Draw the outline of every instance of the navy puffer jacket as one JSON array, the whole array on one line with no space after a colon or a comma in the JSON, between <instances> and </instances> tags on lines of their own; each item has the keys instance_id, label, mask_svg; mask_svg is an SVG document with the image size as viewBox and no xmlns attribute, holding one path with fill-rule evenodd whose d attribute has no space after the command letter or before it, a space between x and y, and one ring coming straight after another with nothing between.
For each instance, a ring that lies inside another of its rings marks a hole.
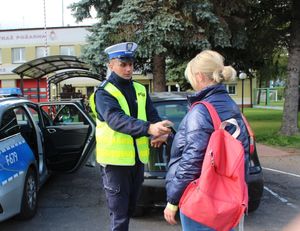
<instances>
[{"instance_id":1,"label":"navy puffer jacket","mask_svg":"<svg viewBox=\"0 0 300 231\"><path fill-rule=\"evenodd\" d=\"M185 189L190 182L198 178L201 172L203 160L210 136L214 130L212 121L208 111L204 105L197 104L189 111L180 124L177 132L174 138L171 150L171 156L169 164L169 169L166 178L167 201L173 204L177 205ZM222 121L232 118L235 118L240 126L241 132L238 138L242 143L245 149L245 157L249 157L249 142L247 129L243 121L239 108L229 95L224 85L222 84L217 84L208 87L187 98L190 105L198 101L206 101L212 104L218 113ZM225 129L232 134L235 130L234 126L229 126Z\"/></svg>"}]
</instances>

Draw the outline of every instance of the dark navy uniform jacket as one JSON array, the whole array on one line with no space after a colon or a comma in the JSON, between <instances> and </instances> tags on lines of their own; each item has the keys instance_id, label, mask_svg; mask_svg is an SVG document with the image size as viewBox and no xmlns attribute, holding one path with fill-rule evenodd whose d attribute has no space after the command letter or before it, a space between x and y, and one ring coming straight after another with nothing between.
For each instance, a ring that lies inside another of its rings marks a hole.
<instances>
[{"instance_id":1,"label":"dark navy uniform jacket","mask_svg":"<svg viewBox=\"0 0 300 231\"><path fill-rule=\"evenodd\" d=\"M197 104L189 111L180 124L172 144L171 153L171 158L169 164L169 168L166 179L167 201L174 205L178 204L180 198L188 184L199 177L201 172L203 160L210 136L214 130L212 120L206 107L201 104ZM215 84L217 85L210 86L191 96L188 99L190 105L198 101L206 101L212 104L215 108L222 122L223 121L232 118L236 119L240 127L241 131L238 138L242 143L245 149L245 153L246 165L249 154L249 141L247 129L241 116L239 108L226 91L224 84ZM226 127L231 135L235 130L234 125Z\"/></svg>"},{"instance_id":2,"label":"dark navy uniform jacket","mask_svg":"<svg viewBox=\"0 0 300 231\"><path fill-rule=\"evenodd\" d=\"M104 81L97 90L95 95L96 105L97 114L100 121L106 121L109 126L114 130L123 133L128 134L135 138L143 136L149 136L148 130L150 123L155 123L161 120L156 110L153 105L147 92L146 108L147 120L149 121L144 121L137 119L137 101L135 91L132 80L123 79L113 72L108 79L109 80ZM126 115L120 106L116 98L114 98L111 94L104 90L105 85L108 81L119 89L125 97L129 106L131 116Z\"/></svg>"}]
</instances>

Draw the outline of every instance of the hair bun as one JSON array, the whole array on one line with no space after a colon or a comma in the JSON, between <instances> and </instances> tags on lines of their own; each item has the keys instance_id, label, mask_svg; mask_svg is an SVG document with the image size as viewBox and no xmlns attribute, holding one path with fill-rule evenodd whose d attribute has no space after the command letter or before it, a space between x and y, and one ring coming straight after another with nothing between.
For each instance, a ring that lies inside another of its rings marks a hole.
<instances>
[{"instance_id":1,"label":"hair bun","mask_svg":"<svg viewBox=\"0 0 300 231\"><path fill-rule=\"evenodd\" d=\"M224 81L231 81L235 79L236 77L236 70L231 66L224 66L223 71L222 69L221 75L224 79Z\"/></svg>"}]
</instances>

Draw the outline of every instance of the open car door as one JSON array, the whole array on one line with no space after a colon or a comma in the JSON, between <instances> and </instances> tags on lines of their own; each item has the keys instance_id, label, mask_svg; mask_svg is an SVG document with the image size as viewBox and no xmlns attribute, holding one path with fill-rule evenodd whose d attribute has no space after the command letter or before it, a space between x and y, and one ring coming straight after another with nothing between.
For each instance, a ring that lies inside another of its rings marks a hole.
<instances>
[{"instance_id":1,"label":"open car door","mask_svg":"<svg viewBox=\"0 0 300 231\"><path fill-rule=\"evenodd\" d=\"M56 171L73 172L83 165L92 153L95 148L95 122L88 114L78 103L69 101L71 102L59 102L41 103L40 108L42 112L44 124L44 128L43 131L46 163L49 170Z\"/></svg>"}]
</instances>

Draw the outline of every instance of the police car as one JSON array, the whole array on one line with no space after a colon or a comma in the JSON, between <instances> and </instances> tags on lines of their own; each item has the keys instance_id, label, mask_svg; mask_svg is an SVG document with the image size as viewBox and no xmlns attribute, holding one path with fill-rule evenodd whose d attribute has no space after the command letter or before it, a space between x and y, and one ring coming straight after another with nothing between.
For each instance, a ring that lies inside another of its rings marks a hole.
<instances>
[{"instance_id":1,"label":"police car","mask_svg":"<svg viewBox=\"0 0 300 231\"><path fill-rule=\"evenodd\" d=\"M0 97L0 222L15 215L22 219L27 219L33 217L37 209L38 195L38 191L52 172L66 172L70 173L79 169L86 161L95 148L95 123L78 102L54 102L37 104L23 98L17 97L7 97L11 95L0 90L0 93L6 97ZM20 93L12 91L13 95L17 95Z\"/></svg>"}]
</instances>

